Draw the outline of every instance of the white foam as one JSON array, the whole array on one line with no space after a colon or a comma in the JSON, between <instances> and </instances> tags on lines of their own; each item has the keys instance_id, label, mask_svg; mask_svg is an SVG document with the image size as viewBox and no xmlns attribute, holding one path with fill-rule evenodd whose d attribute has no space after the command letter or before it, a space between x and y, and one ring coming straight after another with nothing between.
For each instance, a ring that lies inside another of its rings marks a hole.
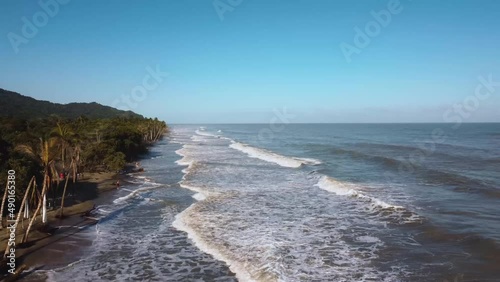
<instances>
[{"instance_id":1,"label":"white foam","mask_svg":"<svg viewBox=\"0 0 500 282\"><path fill-rule=\"evenodd\" d=\"M193 186L185 184L182 180L180 183L180 186L184 188L192 191L198 193L194 195L193 194L193 198L198 199L196 200L200 199L205 200L209 195L210 197L209 192L206 191L198 187ZM202 200L198 200L200 201Z\"/></svg>"},{"instance_id":2,"label":"white foam","mask_svg":"<svg viewBox=\"0 0 500 282\"><path fill-rule=\"evenodd\" d=\"M183 147L175 152L177 154L183 157L175 162L175 163L181 166L188 166L181 171L185 174L184 175L182 178L184 180L186 176L195 163L192 159L188 157L187 153L188 147L187 149L187 145L183 145Z\"/></svg>"},{"instance_id":3,"label":"white foam","mask_svg":"<svg viewBox=\"0 0 500 282\"><path fill-rule=\"evenodd\" d=\"M134 178L137 179L136 181L132 180L128 181L135 184L143 184L159 186L163 184L161 184L156 182L152 180L152 179L142 175L130 175ZM122 189L126 191L132 191L127 189L126 189Z\"/></svg>"},{"instance_id":4,"label":"white foam","mask_svg":"<svg viewBox=\"0 0 500 282\"><path fill-rule=\"evenodd\" d=\"M199 135L193 135L190 139L195 142L200 143L204 143L208 141L207 138L207 137Z\"/></svg>"},{"instance_id":5,"label":"white foam","mask_svg":"<svg viewBox=\"0 0 500 282\"><path fill-rule=\"evenodd\" d=\"M100 213L105 214L109 214L111 211L104 209L100 207L97 208Z\"/></svg>"},{"instance_id":6,"label":"white foam","mask_svg":"<svg viewBox=\"0 0 500 282\"><path fill-rule=\"evenodd\" d=\"M154 189L155 189L162 185L155 185L151 187L144 187L133 191L127 195L116 199L112 202L116 204L117 204L127 200L133 197L134 197L140 193L143 192Z\"/></svg>"},{"instance_id":7,"label":"white foam","mask_svg":"<svg viewBox=\"0 0 500 282\"><path fill-rule=\"evenodd\" d=\"M307 164L314 165L318 165L322 164L322 161L312 158L294 158L294 159L302 161L306 163Z\"/></svg>"},{"instance_id":8,"label":"white foam","mask_svg":"<svg viewBox=\"0 0 500 282\"><path fill-rule=\"evenodd\" d=\"M160 186L164 184L158 183L148 178L146 178L144 184L156 186Z\"/></svg>"},{"instance_id":9,"label":"white foam","mask_svg":"<svg viewBox=\"0 0 500 282\"><path fill-rule=\"evenodd\" d=\"M359 242L368 243L379 243L381 242L379 238L371 236L359 236L355 239Z\"/></svg>"},{"instance_id":10,"label":"white foam","mask_svg":"<svg viewBox=\"0 0 500 282\"><path fill-rule=\"evenodd\" d=\"M176 216L172 226L178 230L185 232L188 236L200 250L206 253L212 255L216 259L225 262L228 266L231 271L235 273L237 279L242 282L253 282L255 281L246 270L243 264L238 262L229 260L228 258L221 253L218 249L210 247L210 245L206 242L185 222L187 219L187 215L193 208L196 203Z\"/></svg>"},{"instance_id":11,"label":"white foam","mask_svg":"<svg viewBox=\"0 0 500 282\"><path fill-rule=\"evenodd\" d=\"M215 248L211 248L207 243L203 241L195 231L185 222L187 215L193 208L196 202L187 209L177 215L176 216L172 226L178 230L185 232L188 236L195 244L197 248L206 253L212 255L216 260L224 261L235 274L239 281L254 281L244 267L244 266L236 262L231 261ZM186 174L183 177L184 180L186 175L195 162L188 157L188 146L184 144L183 148L176 151L177 154L183 157L183 158L175 162L179 165L187 165L188 167L182 171ZM179 186L190 190L196 192L193 196L198 202L206 200L209 196L208 192L198 187L188 185L181 181ZM198 129L196 132L198 135L216 137L213 135L200 132Z\"/></svg>"},{"instance_id":12,"label":"white foam","mask_svg":"<svg viewBox=\"0 0 500 282\"><path fill-rule=\"evenodd\" d=\"M80 259L78 260L73 262L68 264L68 265L53 269L47 270L38 270L35 268L30 268L25 271L27 272L31 272L36 273L45 274L46 278L45 282L59 281L56 277L57 272L72 268L76 265L85 261L85 259Z\"/></svg>"},{"instance_id":13,"label":"white foam","mask_svg":"<svg viewBox=\"0 0 500 282\"><path fill-rule=\"evenodd\" d=\"M381 200L366 195L357 190L351 185L338 181L333 178L326 176L322 176L319 181L315 186L327 191L343 196L350 196L368 200L376 206L385 209L391 208L394 209L404 209L404 207L389 204Z\"/></svg>"},{"instance_id":14,"label":"white foam","mask_svg":"<svg viewBox=\"0 0 500 282\"><path fill-rule=\"evenodd\" d=\"M206 196L204 194L200 193L197 193L192 196L195 200L200 201L202 201L206 199Z\"/></svg>"},{"instance_id":15,"label":"white foam","mask_svg":"<svg viewBox=\"0 0 500 282\"><path fill-rule=\"evenodd\" d=\"M187 147L185 144L182 148L174 152L178 155L182 156L183 158L176 161L174 162L177 164L183 166L188 166L192 165L193 161L193 160L188 157L187 154L186 149L187 151Z\"/></svg>"},{"instance_id":16,"label":"white foam","mask_svg":"<svg viewBox=\"0 0 500 282\"><path fill-rule=\"evenodd\" d=\"M338 195L357 195L358 193L357 191L344 185L338 181L332 178L326 176L322 176L316 186L317 186L322 189L327 191L332 192Z\"/></svg>"},{"instance_id":17,"label":"white foam","mask_svg":"<svg viewBox=\"0 0 500 282\"><path fill-rule=\"evenodd\" d=\"M314 159L300 158L289 157L277 154L264 149L256 148L239 142L235 142L229 145L233 149L246 153L249 157L256 158L269 162L277 164L284 167L296 168L300 167L305 164L312 164L314 165L322 163L319 161Z\"/></svg>"},{"instance_id":18,"label":"white foam","mask_svg":"<svg viewBox=\"0 0 500 282\"><path fill-rule=\"evenodd\" d=\"M366 218L351 214L353 209L344 210L344 206L338 209L324 209L327 205L337 206L344 205L355 208L381 204L355 190L355 185L338 188L341 194L367 198L362 201L347 201L341 197L324 197L328 193L319 191L312 186L319 180L316 175L309 176L304 170L286 170L259 165L260 161L247 158L248 156L287 167L296 168L305 164L312 165L321 164L319 160L283 156L269 151L233 141L231 145L210 136L185 140L187 144L177 152L183 158L176 163L186 165L184 180L179 185L197 193L193 197L198 201L176 216L172 226L186 233L198 248L218 260L226 262L240 281L308 281L312 280L345 281L383 281L382 277L391 277L392 273L378 271L370 263L378 257L377 252L383 243L366 229L345 233L341 232L363 223L375 227L380 224L379 215L368 213ZM370 244L370 248L359 248L344 240L344 235L359 243ZM339 264L334 266L325 263L325 259ZM235 154L233 149L241 151L246 154ZM250 166L239 166L250 162ZM317 242L324 242L318 247ZM394 279L384 281L398 281Z\"/></svg>"},{"instance_id":19,"label":"white foam","mask_svg":"<svg viewBox=\"0 0 500 282\"><path fill-rule=\"evenodd\" d=\"M195 133L201 136L210 137L218 137L217 135L206 132L203 132L199 130L196 130Z\"/></svg>"}]
</instances>

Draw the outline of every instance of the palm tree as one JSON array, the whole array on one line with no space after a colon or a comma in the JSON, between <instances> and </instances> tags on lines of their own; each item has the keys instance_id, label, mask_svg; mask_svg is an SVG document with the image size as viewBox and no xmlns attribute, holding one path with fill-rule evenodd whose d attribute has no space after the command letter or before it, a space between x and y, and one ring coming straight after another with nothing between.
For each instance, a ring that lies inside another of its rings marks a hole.
<instances>
[{"instance_id":1,"label":"palm tree","mask_svg":"<svg viewBox=\"0 0 500 282\"><path fill-rule=\"evenodd\" d=\"M40 143L38 148L27 145L20 145L16 147L17 150L30 156L39 162L43 168L43 186L41 194L41 199L39 200L37 208L30 221L23 241L26 241L31 227L40 209L43 204L42 222L46 224L46 194L54 179L59 183L59 179L55 164L56 159L57 161L58 149L58 143L56 138L53 137L45 140L40 137Z\"/></svg>"},{"instance_id":2,"label":"palm tree","mask_svg":"<svg viewBox=\"0 0 500 282\"><path fill-rule=\"evenodd\" d=\"M57 138L59 147L61 151L61 158L63 169L65 168L65 157L68 149L70 145L71 140L74 135L73 131L71 129L68 125L62 124L61 122L57 122L56 127L52 130L50 135L53 137Z\"/></svg>"},{"instance_id":3,"label":"palm tree","mask_svg":"<svg viewBox=\"0 0 500 282\"><path fill-rule=\"evenodd\" d=\"M154 119L149 119L145 122L141 124L138 125L138 129L139 131L143 136L143 140L148 143L153 143L159 140L164 134L168 132L168 127L167 127L165 122L160 121L156 118Z\"/></svg>"},{"instance_id":4,"label":"palm tree","mask_svg":"<svg viewBox=\"0 0 500 282\"><path fill-rule=\"evenodd\" d=\"M22 243L25 243L27 241L29 234L31 228L42 205L42 203L44 203L46 202L41 199L39 199L39 202L37 208L34 213L29 223L22 241ZM48 175L44 175L43 187L42 189L41 196L46 194L47 190L47 188L50 184L48 177ZM42 217L43 219L43 214Z\"/></svg>"},{"instance_id":5,"label":"palm tree","mask_svg":"<svg viewBox=\"0 0 500 282\"><path fill-rule=\"evenodd\" d=\"M61 204L59 217L62 218L64 217L64 211L63 213L64 206L64 202L66 194L66 191L69 179L69 176L66 177L66 178L62 196L61 200ZM70 165L70 168L72 172L73 184L74 185L76 181L77 168L75 159L74 156Z\"/></svg>"},{"instance_id":6,"label":"palm tree","mask_svg":"<svg viewBox=\"0 0 500 282\"><path fill-rule=\"evenodd\" d=\"M26 207L25 203L26 203L29 192L31 187L33 186L35 190L36 185L35 178L34 176L33 176L29 183L27 188L24 194L23 200L22 201L20 210L18 212L16 220L14 226L17 228L19 221L23 214L23 209L27 208ZM6 249L4 253L4 256L7 256L9 254L10 250L10 246L11 245L7 244Z\"/></svg>"}]
</instances>

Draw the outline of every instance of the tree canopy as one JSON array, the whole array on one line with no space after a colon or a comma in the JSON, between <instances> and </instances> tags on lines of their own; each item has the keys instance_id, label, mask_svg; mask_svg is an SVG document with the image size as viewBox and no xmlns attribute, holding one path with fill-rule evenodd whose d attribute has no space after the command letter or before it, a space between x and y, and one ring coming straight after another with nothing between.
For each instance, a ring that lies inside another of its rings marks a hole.
<instances>
[{"instance_id":1,"label":"tree canopy","mask_svg":"<svg viewBox=\"0 0 500 282\"><path fill-rule=\"evenodd\" d=\"M0 171L6 171L12 169L16 171L17 185L20 189L27 186L32 176L36 176L37 181L41 183L45 171L50 166L51 170L48 174L61 173L69 173L69 167L74 165L77 170L82 172L109 171L120 171L126 163L136 160L142 154L146 153L149 146L163 137L169 131L166 123L157 119L146 118L131 112L126 112L93 103L88 104L84 107L76 107L40 101L11 92L9 98L5 98L5 90L0 90ZM21 108L3 111L7 104L12 105L20 101L31 101L15 114L12 112ZM83 115L81 110L87 107L94 108L89 116ZM3 173L0 177L0 183L5 183L7 174ZM31 111L38 113L23 115L24 111ZM61 112L57 111L62 107L66 110ZM32 107L41 109L38 112Z\"/></svg>"}]
</instances>

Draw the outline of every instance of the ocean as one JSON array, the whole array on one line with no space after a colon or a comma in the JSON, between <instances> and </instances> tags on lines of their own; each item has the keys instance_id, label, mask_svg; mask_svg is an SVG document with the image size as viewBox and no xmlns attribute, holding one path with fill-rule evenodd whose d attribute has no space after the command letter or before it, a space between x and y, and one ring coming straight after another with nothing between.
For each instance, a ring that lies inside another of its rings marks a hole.
<instances>
[{"instance_id":1,"label":"ocean","mask_svg":"<svg viewBox=\"0 0 500 282\"><path fill-rule=\"evenodd\" d=\"M129 175L128 181L112 196L98 202L98 215L102 221L85 233L93 242L79 261L46 272L50 281L134 281L471 281L500 281L500 124L381 124L234 124L230 125L173 125L171 135L156 145L141 163L145 170L142 174Z\"/></svg>"}]
</instances>

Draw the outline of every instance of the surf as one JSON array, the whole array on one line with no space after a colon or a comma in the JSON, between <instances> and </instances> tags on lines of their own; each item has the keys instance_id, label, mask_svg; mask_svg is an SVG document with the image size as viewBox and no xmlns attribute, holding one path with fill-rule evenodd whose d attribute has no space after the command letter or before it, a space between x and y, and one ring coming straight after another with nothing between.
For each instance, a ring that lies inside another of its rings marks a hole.
<instances>
[{"instance_id":1,"label":"surf","mask_svg":"<svg viewBox=\"0 0 500 282\"><path fill-rule=\"evenodd\" d=\"M321 164L321 161L315 159L309 158L305 158L289 157L285 156L263 149L250 146L246 144L233 141L229 146L231 148L237 150L246 154L250 157L259 159L268 162L277 164L283 167L295 168L299 168L305 165L317 165Z\"/></svg>"},{"instance_id":2,"label":"surf","mask_svg":"<svg viewBox=\"0 0 500 282\"><path fill-rule=\"evenodd\" d=\"M359 188L355 184L343 182L323 174L315 186L326 191L333 193L339 196L344 196L352 199L356 199L368 203L368 209L382 215L394 216L398 219L399 223L409 223L422 222L423 218L417 214L408 210L405 206L391 204L372 196L366 194L359 190Z\"/></svg>"}]
</instances>

